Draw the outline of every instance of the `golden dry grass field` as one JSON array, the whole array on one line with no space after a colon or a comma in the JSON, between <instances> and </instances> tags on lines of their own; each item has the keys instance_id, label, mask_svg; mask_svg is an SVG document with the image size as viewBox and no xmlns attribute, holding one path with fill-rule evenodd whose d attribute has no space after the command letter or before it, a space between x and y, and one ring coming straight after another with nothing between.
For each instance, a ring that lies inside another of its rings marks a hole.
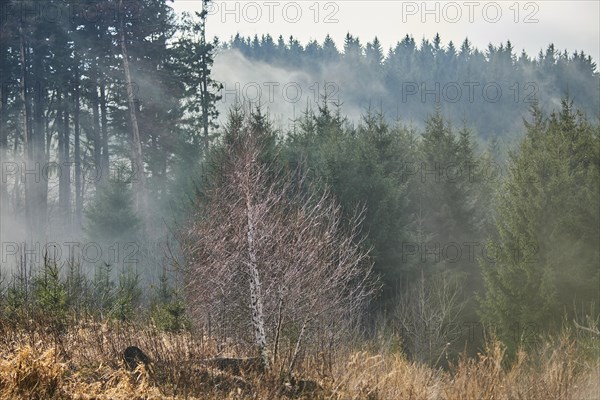
<instances>
[{"instance_id":1,"label":"golden dry grass field","mask_svg":"<svg viewBox=\"0 0 600 400\"><path fill-rule=\"evenodd\" d=\"M463 357L443 369L435 369L408 361L400 353L373 350L377 347L338 350L334 356L320 354L303 358L292 384L282 371L286 368L277 362L265 375L251 374L237 376L203 365L200 360L216 355L215 344L187 333L164 333L149 327L136 327L113 322L82 322L66 328L59 334L32 321L16 326L2 325L0 339L0 399L276 399L280 398L353 399L460 399L468 400L495 399L547 400L551 399L598 400L600 365L593 355L598 339L581 341L568 334L539 346L532 353L519 352L515 360L509 363L500 342L490 341L487 349L474 358ZM140 365L135 371L127 370L121 352L129 345L137 345L153 360L147 369ZM235 356L232 349L227 356Z\"/></svg>"}]
</instances>

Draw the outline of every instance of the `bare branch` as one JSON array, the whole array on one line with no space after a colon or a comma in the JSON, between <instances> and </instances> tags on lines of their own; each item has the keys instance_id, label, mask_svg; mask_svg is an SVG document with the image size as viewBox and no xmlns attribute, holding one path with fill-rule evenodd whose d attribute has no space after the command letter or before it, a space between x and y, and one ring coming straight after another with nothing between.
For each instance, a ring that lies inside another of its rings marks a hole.
<instances>
[{"instance_id":1,"label":"bare branch","mask_svg":"<svg viewBox=\"0 0 600 400\"><path fill-rule=\"evenodd\" d=\"M311 339L312 327L331 326L333 336L340 335L351 320L356 320L376 289L371 273L372 263L362 247L358 231L361 213L345 225L341 208L328 192L307 191L306 177L287 174L262 161L261 133L246 127L225 147L221 173L213 187L206 194L206 201L182 231L181 241L187 264L187 292L195 319L200 323L211 314L213 326L223 321L219 330L245 342L251 335L261 357L267 362L267 348L278 345L280 334L297 343L296 358L302 343L307 346L318 341Z\"/></svg>"}]
</instances>

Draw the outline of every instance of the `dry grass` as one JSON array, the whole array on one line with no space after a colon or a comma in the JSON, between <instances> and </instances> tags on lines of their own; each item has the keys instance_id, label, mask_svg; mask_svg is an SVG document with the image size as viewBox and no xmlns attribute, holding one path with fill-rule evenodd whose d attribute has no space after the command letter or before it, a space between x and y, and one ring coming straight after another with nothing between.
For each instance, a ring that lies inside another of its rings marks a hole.
<instances>
[{"instance_id":1,"label":"dry grass","mask_svg":"<svg viewBox=\"0 0 600 400\"><path fill-rule=\"evenodd\" d=\"M527 400L549 400L553 399L594 400L600 399L600 360L591 360L582 352L577 349L576 342L567 336L563 336L555 341L547 343L534 354L529 355L522 351L518 353L516 360L508 365L503 346L497 341L490 342L484 352L476 358L461 357L448 371L436 370L410 362L398 355L374 356L363 353L357 353L348 364L340 369L339 389L335 392L340 398L349 399L444 399L479 400L483 399L506 400L520 399Z\"/></svg>"},{"instance_id":2,"label":"dry grass","mask_svg":"<svg viewBox=\"0 0 600 400\"><path fill-rule=\"evenodd\" d=\"M53 335L41 327L28 329L0 328L0 398L21 399L265 399L288 398L357 399L525 399L529 400L566 399L580 400L600 398L599 376L600 363L585 354L568 335L548 343L533 354L519 353L516 360L508 365L503 347L497 342L491 342L485 351L476 358L462 357L447 370L433 369L410 361L398 354L376 354L360 351L337 354L331 366L322 355L305 358L299 369L302 373L303 385L312 387L303 392L295 390L281 379L279 365L267 376L235 376L203 366L198 360L216 355L215 343L198 339L187 333L173 334L158 332L150 328L138 329L128 325L88 322L74 326L61 335ZM128 345L136 345L146 351L153 361L149 370L128 371L121 359L121 353Z\"/></svg>"}]
</instances>

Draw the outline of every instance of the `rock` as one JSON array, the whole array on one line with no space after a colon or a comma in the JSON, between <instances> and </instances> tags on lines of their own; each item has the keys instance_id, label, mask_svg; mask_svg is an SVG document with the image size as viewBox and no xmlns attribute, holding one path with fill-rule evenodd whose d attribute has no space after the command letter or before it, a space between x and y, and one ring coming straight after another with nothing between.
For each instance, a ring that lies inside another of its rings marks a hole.
<instances>
[{"instance_id":1,"label":"rock","mask_svg":"<svg viewBox=\"0 0 600 400\"><path fill-rule=\"evenodd\" d=\"M147 368L150 362L150 360L148 356L144 354L142 350L135 346L130 346L125 349L123 354L123 358L125 362L129 369L134 370L139 366L137 365L143 364Z\"/></svg>"}]
</instances>

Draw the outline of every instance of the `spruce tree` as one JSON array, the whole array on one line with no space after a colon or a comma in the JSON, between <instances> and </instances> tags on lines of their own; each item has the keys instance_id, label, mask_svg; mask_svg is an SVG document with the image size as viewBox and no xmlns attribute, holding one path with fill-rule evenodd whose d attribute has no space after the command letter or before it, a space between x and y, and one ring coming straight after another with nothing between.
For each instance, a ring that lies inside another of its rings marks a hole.
<instances>
[{"instance_id":1,"label":"spruce tree","mask_svg":"<svg viewBox=\"0 0 600 400\"><path fill-rule=\"evenodd\" d=\"M126 172L120 168L119 176L101 185L98 190L97 196L86 211L88 222L85 228L89 239L94 240L100 243L122 243L126 241L131 241L136 239L140 225L140 220L134 209L133 202L133 193L129 179L123 176Z\"/></svg>"},{"instance_id":2,"label":"spruce tree","mask_svg":"<svg viewBox=\"0 0 600 400\"><path fill-rule=\"evenodd\" d=\"M599 194L600 162L598 127L592 127L580 113L573 110L571 101L563 98L561 111L545 119L538 105L532 108L532 121L525 124L527 132L517 152L512 155L509 173L499 193L496 226L498 241L493 248L499 250L492 252L482 262L486 290L482 302L482 317L487 324L496 328L498 336L514 351L518 345L526 345L538 339L539 333L557 330L563 317L570 322L577 311L589 311L597 301L600 273L598 244L600 240Z\"/></svg>"}]
</instances>

